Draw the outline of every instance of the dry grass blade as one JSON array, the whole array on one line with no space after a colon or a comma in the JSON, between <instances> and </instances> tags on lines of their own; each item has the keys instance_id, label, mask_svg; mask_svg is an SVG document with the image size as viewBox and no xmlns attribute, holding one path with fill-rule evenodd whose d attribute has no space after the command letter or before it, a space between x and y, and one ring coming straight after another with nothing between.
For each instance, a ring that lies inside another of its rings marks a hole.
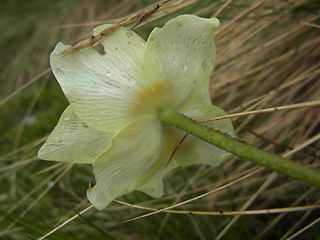
<instances>
[{"instance_id":1,"label":"dry grass blade","mask_svg":"<svg viewBox=\"0 0 320 240\"><path fill-rule=\"evenodd\" d=\"M257 169L243 176L236 180L222 186L218 188L208 192L200 195L191 199L181 202L177 204L160 209L156 210L156 211L146 214L130 219L124 221L124 222L128 222L133 221L156 214L160 213L164 211L169 210L194 201L200 199L209 195L225 189L235 184L253 176L254 175L258 173L263 169L261 168L257 168Z\"/></svg>"},{"instance_id":2,"label":"dry grass blade","mask_svg":"<svg viewBox=\"0 0 320 240\"><path fill-rule=\"evenodd\" d=\"M38 183L38 185L33 188L32 191L31 191L24 195L22 199L21 199L16 203L11 205L9 209L7 209L6 214L11 213L17 208L21 205L25 203L28 199L40 189L41 189L42 186L47 184L51 179L53 179L59 175L63 169L59 168L61 169L56 169L56 171L47 176L43 181ZM0 224L4 219L2 216L0 219ZM0 237L2 234L4 233L0 233Z\"/></svg>"},{"instance_id":3,"label":"dry grass blade","mask_svg":"<svg viewBox=\"0 0 320 240\"><path fill-rule=\"evenodd\" d=\"M85 213L94 207L92 206L94 205L90 205L90 206L81 211L80 213L75 215L64 222L55 228L51 231L46 234L38 239L38 240L42 240L46 238L69 223L81 215Z\"/></svg>"},{"instance_id":4,"label":"dry grass blade","mask_svg":"<svg viewBox=\"0 0 320 240\"><path fill-rule=\"evenodd\" d=\"M247 9L243 12L241 13L233 19L226 25L222 27L216 32L216 36L218 36L223 33L230 29L236 22L245 17L254 11L255 11L261 7L262 7L262 5L266 3L269 0L260 0L260 1L251 7Z\"/></svg>"},{"instance_id":5,"label":"dry grass blade","mask_svg":"<svg viewBox=\"0 0 320 240\"><path fill-rule=\"evenodd\" d=\"M278 175L278 174L274 172L267 179L262 185L250 198L241 208L242 211L247 209L257 198L260 194L268 188L276 179ZM291 156L299 151L304 148L318 140L320 136L320 134L318 134L318 135L312 138L301 144L294 149L287 153L282 156L286 158L290 156ZM219 234L216 238L217 239L221 239L226 233L235 223L239 218L241 216L236 216L231 220Z\"/></svg>"},{"instance_id":6,"label":"dry grass blade","mask_svg":"<svg viewBox=\"0 0 320 240\"><path fill-rule=\"evenodd\" d=\"M213 14L212 17L218 17L229 5L232 1L233 0L229 0L225 2L218 10L218 11Z\"/></svg>"},{"instance_id":7,"label":"dry grass blade","mask_svg":"<svg viewBox=\"0 0 320 240\"><path fill-rule=\"evenodd\" d=\"M278 223L286 216L286 213L283 213L278 216L272 221L270 221L264 230L260 233L257 236L258 239L262 239L265 234L269 231L273 229L277 224ZM306 197L310 194L310 192L314 191L314 189L310 189L310 190L301 195L294 203L292 203L290 207L294 207L301 203L305 198Z\"/></svg>"},{"instance_id":8,"label":"dry grass blade","mask_svg":"<svg viewBox=\"0 0 320 240\"><path fill-rule=\"evenodd\" d=\"M319 29L320 29L320 25L316 24L314 24L307 22L301 22L301 24L306 26L313 27Z\"/></svg>"},{"instance_id":9,"label":"dry grass blade","mask_svg":"<svg viewBox=\"0 0 320 240\"><path fill-rule=\"evenodd\" d=\"M39 74L35 76L35 77L28 81L23 85L16 90L0 101L0 106L1 106L18 94L26 88L50 72L52 71L50 70L52 69L48 68Z\"/></svg>"},{"instance_id":10,"label":"dry grass blade","mask_svg":"<svg viewBox=\"0 0 320 240\"><path fill-rule=\"evenodd\" d=\"M28 164L37 160L39 160L39 158L38 157L34 157L29 159L23 160L19 160L21 161L12 164L6 167L4 167L0 168L0 173L4 172L9 171L12 169L18 169L22 167L27 164Z\"/></svg>"},{"instance_id":11,"label":"dry grass blade","mask_svg":"<svg viewBox=\"0 0 320 240\"><path fill-rule=\"evenodd\" d=\"M39 194L33 202L26 208L24 210L19 216L19 218L23 217L24 216L48 193L57 182L59 182L72 167L72 164L68 164L67 166L64 166L64 168L62 172L56 177L50 186L40 194ZM11 228L13 228L17 221L15 221L11 223L0 235L5 235L9 232Z\"/></svg>"},{"instance_id":12,"label":"dry grass blade","mask_svg":"<svg viewBox=\"0 0 320 240\"><path fill-rule=\"evenodd\" d=\"M319 222L320 222L320 218L318 218L303 228L301 229L297 232L291 236L286 239L288 240L294 239L298 236L309 229L310 228Z\"/></svg>"},{"instance_id":13,"label":"dry grass blade","mask_svg":"<svg viewBox=\"0 0 320 240\"><path fill-rule=\"evenodd\" d=\"M80 232L79 239L101 239L101 233L83 221L72 221L78 217L70 209L83 209L87 184L93 179L91 166L75 165L72 170L62 176L64 165L42 161L37 161L34 157L40 145L53 128L67 103L57 83L49 73L48 57L57 42L77 42L90 36L95 25L106 23L116 24L123 23L127 27L133 27L145 40L154 27L161 27L164 23L181 14L194 14L204 17L218 16L222 25L215 38L217 47L216 66L210 84L210 93L213 104L222 108L230 114L222 118L232 118L239 138L262 149L291 157L292 161L297 161L319 170L320 142L320 111L318 105L320 93L320 47L320 12L314 0L284 1L269 0L221 1L185 0L157 1L101 0L93 1L25 1L19 0L15 5L4 2L1 6L0 13L3 20L0 24L1 66L1 88L0 113L1 117L0 152L0 209L4 214L0 219L0 238L17 239L28 237L36 239L48 232L56 234L47 238L68 240ZM244 181L232 183L256 169L255 165L233 157L225 161L220 168L192 166L185 168L179 168L165 177L166 195L160 199L152 199L138 192L127 195L116 202L127 205L112 204L104 211L87 211L85 217L103 229L107 229L117 239L139 239L143 238L166 239L208 239L217 237L226 227L231 226L222 237L228 239L242 239L253 238L277 239L289 237L315 239L319 236L316 226L319 221L316 209L309 205L319 205L319 191L298 182L289 180L282 176L273 177L268 170L260 171ZM122 220L139 214L137 208L153 214L163 211L168 214L124 224ZM231 224L232 216L246 215L251 215ZM303 227L304 235L291 235ZM278 206L282 207L277 214L269 214L267 210L277 211ZM235 211L245 206L253 210ZM42 79L48 79L47 83L43 89ZM158 9L157 4L168 2ZM193 196L200 199L194 201ZM179 210L171 209L179 206ZM189 211L195 209L204 211Z\"/></svg>"},{"instance_id":14,"label":"dry grass blade","mask_svg":"<svg viewBox=\"0 0 320 240\"><path fill-rule=\"evenodd\" d=\"M255 210L233 211L208 211L186 210L168 210L162 211L166 213L183 214L197 215L214 216L222 216L249 215L271 214L287 213L301 211L305 211L312 210L320 208L320 205L312 205L308 206L299 206L284 208L265 209ZM155 208L146 207L125 202L117 200L114 201L118 203L120 203L119 204L134 208L151 211L157 211L157 209Z\"/></svg>"},{"instance_id":15,"label":"dry grass blade","mask_svg":"<svg viewBox=\"0 0 320 240\"><path fill-rule=\"evenodd\" d=\"M90 37L75 44L68 49L61 53L64 54L71 54L75 53L84 48L92 46L98 42L100 40L105 37L107 37L112 34L118 29L122 26L124 26L133 22L135 23L129 29L133 29L140 25L141 23L145 21L161 7L168 3L168 2L172 0L164 0L152 6L141 11L114 25L109 27L95 35L90 36Z\"/></svg>"},{"instance_id":16,"label":"dry grass blade","mask_svg":"<svg viewBox=\"0 0 320 240\"><path fill-rule=\"evenodd\" d=\"M284 106L275 107L264 109L256 110L252 111L229 114L224 116L212 118L200 121L203 122L207 122L211 121L224 119L229 118L239 117L244 116L253 115L265 113L270 113L278 111L291 110L302 108L316 107L320 106L320 100L316 100L318 101L314 101L303 103L301 103Z\"/></svg>"}]
</instances>

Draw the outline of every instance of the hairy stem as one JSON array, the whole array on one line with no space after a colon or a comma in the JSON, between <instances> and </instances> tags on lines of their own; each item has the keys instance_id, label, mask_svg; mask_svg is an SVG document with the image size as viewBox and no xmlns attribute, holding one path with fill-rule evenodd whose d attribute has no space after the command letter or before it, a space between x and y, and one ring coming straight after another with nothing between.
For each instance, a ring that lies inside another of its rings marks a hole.
<instances>
[{"instance_id":1,"label":"hairy stem","mask_svg":"<svg viewBox=\"0 0 320 240\"><path fill-rule=\"evenodd\" d=\"M163 124L172 126L183 130L201 139L226 151L234 154L240 157L258 164L267 167L276 171L279 173L283 174L301 181L313 186L320 188L320 172L309 168L305 166L286 159L280 156L259 149L251 145L238 140L220 132L209 128L181 114L175 112L169 109L163 109L159 111L159 119Z\"/></svg>"}]
</instances>

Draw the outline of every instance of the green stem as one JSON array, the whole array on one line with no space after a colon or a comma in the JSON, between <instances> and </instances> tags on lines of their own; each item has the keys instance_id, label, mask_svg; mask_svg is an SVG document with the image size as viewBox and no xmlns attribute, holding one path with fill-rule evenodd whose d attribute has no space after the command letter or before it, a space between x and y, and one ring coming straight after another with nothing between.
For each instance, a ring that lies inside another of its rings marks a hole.
<instances>
[{"instance_id":1,"label":"green stem","mask_svg":"<svg viewBox=\"0 0 320 240\"><path fill-rule=\"evenodd\" d=\"M317 187L320 188L320 172L286 159L280 156L259 149L246 143L240 141L218 131L208 128L193 120L181 114L175 112L169 109L162 109L159 113L158 117L161 122L166 125L170 125L183 130L197 137L226 151L248 160L276 171L280 173Z\"/></svg>"}]
</instances>

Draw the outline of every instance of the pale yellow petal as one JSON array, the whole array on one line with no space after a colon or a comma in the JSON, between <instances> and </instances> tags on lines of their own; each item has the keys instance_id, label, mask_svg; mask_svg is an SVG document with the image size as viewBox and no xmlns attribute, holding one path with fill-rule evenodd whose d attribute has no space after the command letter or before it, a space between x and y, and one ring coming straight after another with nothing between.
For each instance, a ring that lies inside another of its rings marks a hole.
<instances>
[{"instance_id":1,"label":"pale yellow petal","mask_svg":"<svg viewBox=\"0 0 320 240\"><path fill-rule=\"evenodd\" d=\"M143 59L145 48L145 42L135 33L125 28L121 28L109 36L103 38L99 41L103 46L106 53L102 55L92 47L85 48L73 54L64 54L64 51L70 47L61 43L57 44L50 58L51 67L53 72L69 101L73 106L73 110L77 116L89 126L98 130L109 132L116 131L125 125L126 116L134 89L144 80L143 63ZM97 30L101 30L108 26L102 26Z\"/></svg>"},{"instance_id":2,"label":"pale yellow petal","mask_svg":"<svg viewBox=\"0 0 320 240\"><path fill-rule=\"evenodd\" d=\"M175 96L171 100L170 98L163 104L167 105L170 104L176 106L180 106L184 101L191 100L198 96L203 86L208 87L210 76L213 70L215 59L215 45L213 33L219 24L217 19L206 19L191 15L182 15L164 24L166 25L162 28L157 28L153 30L148 39L146 47L145 62L145 71L150 85L165 82L171 85L170 94Z\"/></svg>"},{"instance_id":3,"label":"pale yellow petal","mask_svg":"<svg viewBox=\"0 0 320 240\"><path fill-rule=\"evenodd\" d=\"M118 197L126 194L138 189L148 181L156 182L158 189L152 191L146 190L147 193L158 196L162 191L162 184L159 184L159 179L153 179L153 176L164 166L164 162L161 156L163 145L162 126L156 119L146 119L130 124L119 133L115 138L111 150L101 155L94 164L94 173L96 180L96 185L92 188L88 190L87 195L91 203L98 209L102 209L107 206L110 202Z\"/></svg>"},{"instance_id":4,"label":"pale yellow petal","mask_svg":"<svg viewBox=\"0 0 320 240\"><path fill-rule=\"evenodd\" d=\"M61 116L57 125L41 148L38 153L39 158L45 160L49 160L67 162L92 164L101 153L107 151L111 145L112 135L107 133L97 131L90 128L87 125L80 121L78 117L72 112L70 107L67 107L63 114Z\"/></svg>"},{"instance_id":5,"label":"pale yellow petal","mask_svg":"<svg viewBox=\"0 0 320 240\"><path fill-rule=\"evenodd\" d=\"M227 158L230 154L221 149L214 146L204 141L189 134L187 138L183 142L180 146L175 154L175 158L179 164L184 165L201 164L205 164L213 166L219 166L223 160ZM220 108L214 106L206 105L201 105L197 106L191 106L187 109L185 109L182 113L191 118L197 120L203 120L209 118L225 115L227 114ZM225 119L204 123L204 125L227 134L235 138L235 135L231 120L229 119ZM177 135L180 134L180 130L177 130Z\"/></svg>"}]
</instances>

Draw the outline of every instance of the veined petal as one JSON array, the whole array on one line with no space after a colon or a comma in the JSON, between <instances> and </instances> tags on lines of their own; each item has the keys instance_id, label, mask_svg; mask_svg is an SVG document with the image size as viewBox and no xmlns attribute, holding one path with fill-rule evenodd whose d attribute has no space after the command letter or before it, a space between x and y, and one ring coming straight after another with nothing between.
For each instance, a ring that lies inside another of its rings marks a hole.
<instances>
[{"instance_id":1,"label":"veined petal","mask_svg":"<svg viewBox=\"0 0 320 240\"><path fill-rule=\"evenodd\" d=\"M70 107L67 107L61 116L57 125L41 148L38 153L39 158L45 160L80 163L85 164L92 164L98 155L108 150L111 145L112 135L91 129L86 125L71 111Z\"/></svg>"},{"instance_id":2,"label":"veined petal","mask_svg":"<svg viewBox=\"0 0 320 240\"><path fill-rule=\"evenodd\" d=\"M179 107L179 110L188 109L191 107L189 106L199 106L203 105L208 106L212 106L211 100L209 92L209 88L208 84L204 84L200 89L198 94L193 98L186 99L184 103Z\"/></svg>"},{"instance_id":3,"label":"veined petal","mask_svg":"<svg viewBox=\"0 0 320 240\"><path fill-rule=\"evenodd\" d=\"M143 192L154 198L158 198L163 196L164 192L163 187L163 168L160 168L150 179L137 189L138 190ZM163 160L162 158L161 160Z\"/></svg>"},{"instance_id":4,"label":"veined petal","mask_svg":"<svg viewBox=\"0 0 320 240\"><path fill-rule=\"evenodd\" d=\"M77 52L72 54L64 54L63 52L70 47L61 43L57 45L50 58L51 67L54 74L68 99L73 106L73 110L77 116L81 118L84 122L95 129L108 132L118 130L123 124L134 89L138 85L144 80L143 63L143 58L145 47L145 42L135 33L125 28L121 27L109 36L102 38L99 42L103 45L105 52L103 55L91 47L84 48ZM111 25L103 25L96 28L93 32L98 32Z\"/></svg>"},{"instance_id":5,"label":"veined petal","mask_svg":"<svg viewBox=\"0 0 320 240\"><path fill-rule=\"evenodd\" d=\"M179 147L174 156L178 163L185 166L195 164L205 164L213 166L219 166L224 159L230 155L230 154L221 149L214 146L202 140L191 135L189 135L183 142ZM195 120L202 120L210 118L215 117L221 116L226 114L222 109L214 106L204 105L200 106L191 106L181 113ZM229 119L224 119L205 123L205 125L209 127L227 134L231 136L231 137L235 137L235 135L231 120Z\"/></svg>"},{"instance_id":6,"label":"veined petal","mask_svg":"<svg viewBox=\"0 0 320 240\"><path fill-rule=\"evenodd\" d=\"M164 155L160 158L167 163L159 169L148 181L137 189L138 190L143 192L155 198L157 198L162 197L164 193L163 186L163 178L167 173L180 166L180 165L173 156L172 160L170 158L174 150L174 148L170 148L172 149L169 151L163 151ZM171 145L171 147L175 147L174 145Z\"/></svg>"},{"instance_id":7,"label":"veined petal","mask_svg":"<svg viewBox=\"0 0 320 240\"><path fill-rule=\"evenodd\" d=\"M151 196L156 198L160 197L164 194L163 189L163 179L164 175L175 168L179 167L180 165L172 156L178 143L184 135L182 131L178 132L174 129L165 127L162 130L164 141L163 147L161 153L160 159L164 162L163 166L156 172L154 174L149 181L148 181L137 189Z\"/></svg>"},{"instance_id":8,"label":"veined petal","mask_svg":"<svg viewBox=\"0 0 320 240\"><path fill-rule=\"evenodd\" d=\"M99 157L94 164L94 173L96 180L96 185L92 188L88 189L87 196L91 203L98 209L102 209L107 206L110 202L118 197L134 191L150 180L153 175L163 167L165 163L161 157L161 153L163 146L162 125L155 119L148 119L140 120L125 127L119 133L114 139L110 150ZM157 194L163 190L154 190ZM162 188L161 184L157 187Z\"/></svg>"},{"instance_id":9,"label":"veined petal","mask_svg":"<svg viewBox=\"0 0 320 240\"><path fill-rule=\"evenodd\" d=\"M213 34L214 30L220 25L218 19L206 19L191 15L182 15L166 23L163 28L157 28L153 30L148 39L146 47L145 60L145 67L146 75L150 84L156 84L159 82L169 82L174 96L170 103L178 106L188 99L191 100L198 95L200 90L203 86L207 86L213 69L215 58L215 46Z\"/></svg>"}]
</instances>

